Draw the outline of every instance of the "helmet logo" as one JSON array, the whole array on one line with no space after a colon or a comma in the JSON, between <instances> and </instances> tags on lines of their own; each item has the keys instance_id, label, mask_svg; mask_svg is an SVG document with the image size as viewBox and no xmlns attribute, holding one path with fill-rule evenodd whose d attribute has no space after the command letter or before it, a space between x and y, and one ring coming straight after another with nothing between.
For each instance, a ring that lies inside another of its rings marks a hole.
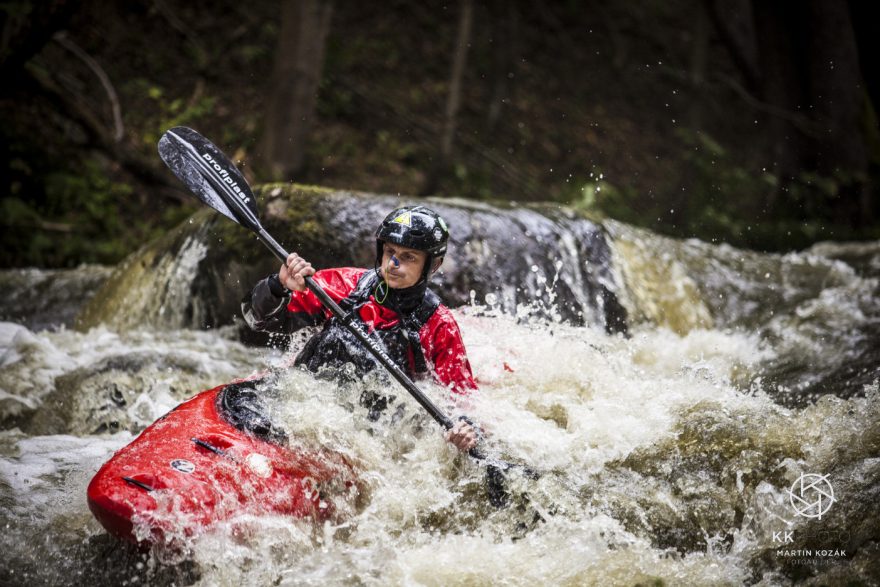
<instances>
[{"instance_id":1,"label":"helmet logo","mask_svg":"<svg viewBox=\"0 0 880 587\"><path fill-rule=\"evenodd\" d=\"M438 216L437 219L440 225L444 231L449 232L448 228L446 223L442 217Z\"/></svg>"},{"instance_id":2,"label":"helmet logo","mask_svg":"<svg viewBox=\"0 0 880 587\"><path fill-rule=\"evenodd\" d=\"M412 222L411 212L407 211L398 216L392 220L392 222L404 225L410 227Z\"/></svg>"}]
</instances>

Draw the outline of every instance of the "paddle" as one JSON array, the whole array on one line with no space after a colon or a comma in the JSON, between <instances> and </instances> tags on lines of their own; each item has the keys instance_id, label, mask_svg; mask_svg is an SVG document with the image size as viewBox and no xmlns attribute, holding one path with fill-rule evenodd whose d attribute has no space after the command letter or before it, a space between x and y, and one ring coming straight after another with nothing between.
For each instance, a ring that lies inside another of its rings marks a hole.
<instances>
[{"instance_id":1,"label":"paddle","mask_svg":"<svg viewBox=\"0 0 880 587\"><path fill-rule=\"evenodd\" d=\"M165 132L158 143L159 155L176 176L203 202L237 223L251 230L283 263L289 254L260 224L255 198L245 178L221 150L194 130L184 127L175 127ZM340 321L408 392L444 429L449 430L455 424L413 382L372 337L368 336L354 319L354 315L341 309L311 277L305 277L305 285ZM490 483L500 484L502 472L515 467L520 468L529 476L535 478L539 475L530 468L488 457L475 446L469 452L470 456L488 463ZM493 502L506 502L506 491L503 495L493 497Z\"/></svg>"}]
</instances>

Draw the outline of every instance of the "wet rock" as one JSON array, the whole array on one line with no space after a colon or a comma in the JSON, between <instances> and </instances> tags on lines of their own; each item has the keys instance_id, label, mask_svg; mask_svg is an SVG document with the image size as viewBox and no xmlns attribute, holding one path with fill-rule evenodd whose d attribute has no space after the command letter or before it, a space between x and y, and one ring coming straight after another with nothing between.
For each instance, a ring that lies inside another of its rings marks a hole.
<instances>
[{"instance_id":1,"label":"wet rock","mask_svg":"<svg viewBox=\"0 0 880 587\"><path fill-rule=\"evenodd\" d=\"M793 582L817 585L834 584L869 584L876 579L878 546L880 537L880 460L871 458L826 469L822 472L832 481L835 500L821 517L810 517L788 514L793 524L786 526L776 525L790 531L790 537L781 541L764 538L763 544L750 563L757 573L772 568L780 569L785 576ZM784 493L797 479L797 471L779 487Z\"/></svg>"},{"instance_id":2,"label":"wet rock","mask_svg":"<svg viewBox=\"0 0 880 587\"><path fill-rule=\"evenodd\" d=\"M568 413L565 407L560 403L550 403L542 401L541 402L530 399L526 405L526 409L533 413L540 418L546 420L553 422L562 429L568 428Z\"/></svg>"},{"instance_id":3,"label":"wet rock","mask_svg":"<svg viewBox=\"0 0 880 587\"><path fill-rule=\"evenodd\" d=\"M486 204L446 199L417 200L436 209L447 220L452 235L448 255L432 284L445 303L453 307L477 300L512 312L518 305L529 304L531 314L583 324L597 324L614 333L626 330L626 313L617 299L617 283L610 269L611 253L601 226L556 205L503 208ZM123 328L145 325L162 328L215 327L231 323L240 314L240 301L257 280L277 270L279 262L245 229L208 209L201 211L165 237L148 245L124 261L78 317L77 326L83 330L101 323ZM297 251L318 268L346 266L373 267L376 257L374 230L391 209L415 200L295 186L266 185L257 190L264 226L288 251Z\"/></svg>"},{"instance_id":4,"label":"wet rock","mask_svg":"<svg viewBox=\"0 0 880 587\"><path fill-rule=\"evenodd\" d=\"M682 336L697 328L711 328L714 323L713 313L703 299L703 294L680 257L673 252L673 240L649 232L613 222L608 222L613 238L611 247L614 253L614 268L621 274L624 287L622 300L632 324L645 322L670 329Z\"/></svg>"},{"instance_id":5,"label":"wet rock","mask_svg":"<svg viewBox=\"0 0 880 587\"><path fill-rule=\"evenodd\" d=\"M211 279L210 264L207 258L211 243L218 239L214 227L217 220L203 209L175 230L147 245L121 262L104 285L76 317L76 326L83 331L102 324L121 330L142 327L168 328L191 327L202 328L218 323L215 311L217 307L216 300L224 298L220 290L208 300L200 296L203 282Z\"/></svg>"},{"instance_id":6,"label":"wet rock","mask_svg":"<svg viewBox=\"0 0 880 587\"><path fill-rule=\"evenodd\" d=\"M845 398L863 394L865 389L880 378L880 305L877 301L877 279L880 256L880 243L821 243L804 252L783 255L762 253L694 240L677 240L610 220L602 223L609 235L614 261L613 268L621 274L619 299L627 309L631 326L641 323L666 327L681 335L700 328L755 330L774 353L760 364L754 382L785 407L802 407L827 394Z\"/></svg>"},{"instance_id":7,"label":"wet rock","mask_svg":"<svg viewBox=\"0 0 880 587\"><path fill-rule=\"evenodd\" d=\"M781 461L801 453L797 436L792 435L779 414L766 414L757 420L752 412L739 413L710 402L701 402L683 412L677 425L675 437L635 451L620 462L610 463L602 477L603 493L602 504L631 530L650 538L657 548L673 548L683 553L705 551L707 538L716 536L728 541L732 539L732 531L741 522L746 505L759 482L770 480L776 483L785 483L784 471L778 469Z\"/></svg>"},{"instance_id":8,"label":"wet rock","mask_svg":"<svg viewBox=\"0 0 880 587\"><path fill-rule=\"evenodd\" d=\"M675 240L608 219L599 224L561 206L523 204L516 207L450 199L410 199L287 185L267 185L256 189L265 228L289 251L297 251L319 268L346 266L371 267L375 264L374 229L392 207L419 201L433 207L446 218L452 233L448 256L431 285L451 308L473 302L520 317L598 326L609 333L625 333L637 325L665 327L682 336L701 329L743 329L757 332L762 345L773 349L750 376L737 380L741 389L761 388L783 406L804 406L829 393L843 398L857 395L879 378L877 333L880 316L874 273L877 243L855 246L818 245L811 252L771 255L692 240ZM240 301L260 278L278 270L279 263L250 232L209 209L203 209L172 232L127 258L77 316L77 327L86 330L101 323L120 330L136 328L214 328L238 322L242 341L284 346L286 341L250 331L240 320Z\"/></svg>"},{"instance_id":9,"label":"wet rock","mask_svg":"<svg viewBox=\"0 0 880 587\"><path fill-rule=\"evenodd\" d=\"M61 270L37 269L13 269L0 271L0 290L4 291L0 304L0 321L14 322L34 331L73 325L76 314L107 279L113 270L112 266L84 265L75 269Z\"/></svg>"},{"instance_id":10,"label":"wet rock","mask_svg":"<svg viewBox=\"0 0 880 587\"><path fill-rule=\"evenodd\" d=\"M874 241L867 242L820 242L807 249L805 253L842 261L849 265L862 277L880 278L880 242Z\"/></svg>"},{"instance_id":11,"label":"wet rock","mask_svg":"<svg viewBox=\"0 0 880 587\"><path fill-rule=\"evenodd\" d=\"M167 406L169 397L174 402L182 401L194 392L209 384L210 374L204 373L197 362L183 357L151 352L139 352L109 357L87 367L80 368L58 377L55 388L43 401L23 430L32 435L67 434L82 435L118 432L124 430L137 433L161 415L156 406L160 403Z\"/></svg>"}]
</instances>

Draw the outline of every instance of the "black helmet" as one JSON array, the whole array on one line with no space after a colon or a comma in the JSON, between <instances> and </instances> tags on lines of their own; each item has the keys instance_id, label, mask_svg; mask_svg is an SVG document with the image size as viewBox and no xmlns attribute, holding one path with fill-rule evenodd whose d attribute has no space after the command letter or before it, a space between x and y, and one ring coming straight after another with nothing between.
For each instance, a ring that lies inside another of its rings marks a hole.
<instances>
[{"instance_id":1,"label":"black helmet","mask_svg":"<svg viewBox=\"0 0 880 587\"><path fill-rule=\"evenodd\" d=\"M424 276L427 277L431 265L435 259L445 257L449 233L447 225L441 216L425 206L416 205L398 208L391 212L380 225L376 231L377 247L377 263L381 263L384 242L389 242L405 247L428 252L428 259L425 266Z\"/></svg>"},{"instance_id":2,"label":"black helmet","mask_svg":"<svg viewBox=\"0 0 880 587\"><path fill-rule=\"evenodd\" d=\"M380 248L382 242L391 242L402 246L427 252L432 257L443 257L446 253L449 233L445 222L435 211L420 205L399 208L391 212L377 229L376 236Z\"/></svg>"}]
</instances>

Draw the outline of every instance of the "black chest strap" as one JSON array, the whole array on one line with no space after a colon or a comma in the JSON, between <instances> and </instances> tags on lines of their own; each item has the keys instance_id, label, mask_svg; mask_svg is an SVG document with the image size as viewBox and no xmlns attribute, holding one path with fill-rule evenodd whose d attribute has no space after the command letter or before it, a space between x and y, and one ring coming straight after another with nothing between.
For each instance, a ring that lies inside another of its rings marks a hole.
<instances>
[{"instance_id":1,"label":"black chest strap","mask_svg":"<svg viewBox=\"0 0 880 587\"><path fill-rule=\"evenodd\" d=\"M420 305L411 313L400 316L403 324L403 331L413 349L413 353L415 365L415 369L417 373L424 373L428 371L423 349L419 335L420 331L437 309L440 303L439 297L435 293L430 290L426 290L426 293Z\"/></svg>"},{"instance_id":2,"label":"black chest strap","mask_svg":"<svg viewBox=\"0 0 880 587\"><path fill-rule=\"evenodd\" d=\"M356 285L346 298L342 299L338 304L344 311L349 312L359 307L368 301L372 291L379 284L379 278L375 270L368 270L360 276Z\"/></svg>"},{"instance_id":3,"label":"black chest strap","mask_svg":"<svg viewBox=\"0 0 880 587\"><path fill-rule=\"evenodd\" d=\"M422 301L416 309L408 313L398 313L400 321L400 330L412 349L416 373L424 373L428 371L427 365L419 336L419 332L435 312L440 304L440 298L428 288ZM376 270L368 270L361 275L355 288L347 297L339 302L339 306L346 312L352 312L356 319L360 321L359 308L370 301L370 296L381 281Z\"/></svg>"}]
</instances>

